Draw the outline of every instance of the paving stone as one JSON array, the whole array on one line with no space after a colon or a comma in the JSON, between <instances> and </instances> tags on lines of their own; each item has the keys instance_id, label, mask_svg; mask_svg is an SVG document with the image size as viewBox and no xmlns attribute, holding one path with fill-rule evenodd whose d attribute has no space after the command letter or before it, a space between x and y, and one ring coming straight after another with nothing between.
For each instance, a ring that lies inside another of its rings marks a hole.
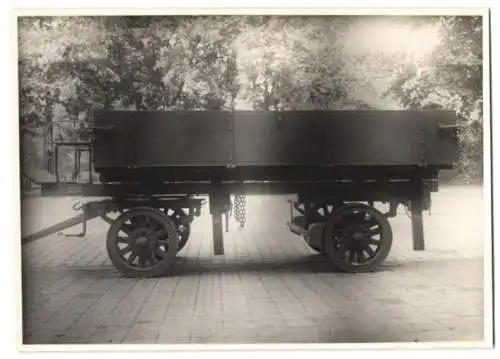
<instances>
[{"instance_id":1,"label":"paving stone","mask_svg":"<svg viewBox=\"0 0 500 359\"><path fill-rule=\"evenodd\" d=\"M107 325L96 328L96 330L89 338L88 342L94 344L119 344L124 343L124 339L126 335L130 328L129 324L124 326L118 325Z\"/></svg>"},{"instance_id":2,"label":"paving stone","mask_svg":"<svg viewBox=\"0 0 500 359\"><path fill-rule=\"evenodd\" d=\"M125 337L123 341L125 343L144 343L142 344L154 343L157 339L158 335L161 325L158 323L134 323L130 328Z\"/></svg>"},{"instance_id":3,"label":"paving stone","mask_svg":"<svg viewBox=\"0 0 500 359\"><path fill-rule=\"evenodd\" d=\"M89 306L88 311L98 314L108 314L114 311L119 303L124 299L118 296L114 296L104 295L94 302Z\"/></svg>"},{"instance_id":4,"label":"paving stone","mask_svg":"<svg viewBox=\"0 0 500 359\"><path fill-rule=\"evenodd\" d=\"M164 317L167 309L166 305L160 305L156 304L146 304L142 307L137 316L136 322L141 323L161 323L164 321Z\"/></svg>"},{"instance_id":5,"label":"paving stone","mask_svg":"<svg viewBox=\"0 0 500 359\"><path fill-rule=\"evenodd\" d=\"M190 342L191 334L191 330L188 328L163 326L159 328L157 336L156 343L163 343L168 344L166 343L179 344L186 344Z\"/></svg>"},{"instance_id":6,"label":"paving stone","mask_svg":"<svg viewBox=\"0 0 500 359\"><path fill-rule=\"evenodd\" d=\"M66 331L67 329L71 327L76 323L80 316L80 314L71 314L65 313L63 314L57 314L50 318L46 323L46 328L43 330L53 331L58 333Z\"/></svg>"}]
</instances>

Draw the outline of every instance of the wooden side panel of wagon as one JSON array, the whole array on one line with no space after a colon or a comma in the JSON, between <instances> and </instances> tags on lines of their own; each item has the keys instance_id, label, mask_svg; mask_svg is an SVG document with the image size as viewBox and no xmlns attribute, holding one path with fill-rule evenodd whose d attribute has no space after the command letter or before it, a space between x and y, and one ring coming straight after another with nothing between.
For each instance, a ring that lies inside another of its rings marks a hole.
<instances>
[{"instance_id":1,"label":"wooden side panel of wagon","mask_svg":"<svg viewBox=\"0 0 500 359\"><path fill-rule=\"evenodd\" d=\"M454 124L455 119L452 113L427 111L296 111L294 112L235 112L234 117L234 163L238 166L360 166L375 167L392 166L407 167L435 166L439 168L449 168L454 162L454 142L452 133L439 130L439 126Z\"/></svg>"},{"instance_id":2,"label":"wooden side panel of wagon","mask_svg":"<svg viewBox=\"0 0 500 359\"><path fill-rule=\"evenodd\" d=\"M440 131L439 125L454 122L454 117L449 113L428 111L292 111L280 112L258 111L187 111L165 112L153 111L135 112L118 111L114 112L102 112L96 115L97 130L94 146L98 155L94 157L96 170L111 175L112 180L125 181L157 178L163 180L208 180L215 178L226 180L305 180L349 177L356 172L359 177L377 175L388 177L413 169L424 168L433 170L452 167L454 158L454 140L451 132ZM115 130L98 129L106 126L114 126Z\"/></svg>"},{"instance_id":3,"label":"wooden side panel of wagon","mask_svg":"<svg viewBox=\"0 0 500 359\"><path fill-rule=\"evenodd\" d=\"M280 112L243 111L234 113L234 138L235 166L323 166L329 164L326 151L325 116L314 112Z\"/></svg>"},{"instance_id":4,"label":"wooden side panel of wagon","mask_svg":"<svg viewBox=\"0 0 500 359\"><path fill-rule=\"evenodd\" d=\"M99 124L114 124L120 131L110 136L100 136L95 142L101 155L97 157L96 166L101 167L119 167L125 163L129 166L138 167L200 166L225 166L229 161L230 136L229 135L230 117L228 113L220 111L212 113L192 111L160 112L151 111L137 112L115 111L99 113L95 120ZM115 158L121 149L126 154L128 161ZM113 152L99 150L106 146L114 148ZM129 118L134 118L131 124ZM123 122L127 126L122 126Z\"/></svg>"}]
</instances>

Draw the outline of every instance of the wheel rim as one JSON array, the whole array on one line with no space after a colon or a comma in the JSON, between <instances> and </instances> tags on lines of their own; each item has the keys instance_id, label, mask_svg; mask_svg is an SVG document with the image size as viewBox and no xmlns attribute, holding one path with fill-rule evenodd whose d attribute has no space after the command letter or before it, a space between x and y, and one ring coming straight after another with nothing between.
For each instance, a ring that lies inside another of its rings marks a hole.
<instances>
[{"instance_id":1,"label":"wheel rim","mask_svg":"<svg viewBox=\"0 0 500 359\"><path fill-rule=\"evenodd\" d=\"M375 208L363 205L348 205L341 208L333 214L326 228L325 235L325 244L329 256L334 263L342 269L353 270L367 268L378 264L385 259L392 244L392 233L387 219Z\"/></svg>"},{"instance_id":2,"label":"wheel rim","mask_svg":"<svg viewBox=\"0 0 500 359\"><path fill-rule=\"evenodd\" d=\"M170 262L172 258L177 253L178 241L177 234L174 227L169 219L162 214L149 210L131 210L118 218L110 230L109 235L113 242L115 252L118 258L126 267L135 271L141 271L146 272L165 265L165 263Z\"/></svg>"}]
</instances>

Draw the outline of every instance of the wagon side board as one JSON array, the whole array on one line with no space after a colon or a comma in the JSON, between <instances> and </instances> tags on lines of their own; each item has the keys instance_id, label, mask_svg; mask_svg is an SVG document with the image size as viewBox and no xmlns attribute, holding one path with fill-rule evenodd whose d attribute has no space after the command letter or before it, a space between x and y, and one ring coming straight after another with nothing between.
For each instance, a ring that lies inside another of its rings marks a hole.
<instances>
[{"instance_id":1,"label":"wagon side board","mask_svg":"<svg viewBox=\"0 0 500 359\"><path fill-rule=\"evenodd\" d=\"M455 160L455 143L452 132L440 130L441 126L454 124L454 116L448 112L422 111L300 111L288 112L232 111L137 112L115 111L96 113L93 148L95 169L111 180L138 180L157 176L164 180L210 180L214 178L229 180L266 180L299 179L297 174L314 173L314 178L345 177L352 173L361 173L360 177L372 176L379 172L384 176L417 169L439 170L452 168Z\"/></svg>"}]
</instances>

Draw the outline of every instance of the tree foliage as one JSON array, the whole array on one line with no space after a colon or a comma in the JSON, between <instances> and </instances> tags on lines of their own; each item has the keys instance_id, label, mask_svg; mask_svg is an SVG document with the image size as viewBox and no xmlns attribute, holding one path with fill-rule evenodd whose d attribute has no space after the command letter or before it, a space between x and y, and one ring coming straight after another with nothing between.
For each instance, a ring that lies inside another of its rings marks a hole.
<instances>
[{"instance_id":1,"label":"tree foliage","mask_svg":"<svg viewBox=\"0 0 500 359\"><path fill-rule=\"evenodd\" d=\"M91 33L89 39L68 35L66 26L52 26L42 29L36 21L31 22L22 32L25 36L20 47L21 114L25 120L50 121L54 104L61 104L69 117L74 117L84 111L102 108L164 109L198 109L210 107L221 107L237 93L234 54L230 44L231 38L224 31L231 23L222 21L209 21L203 18L176 19L166 18L130 26L123 18L93 18L81 20L76 24L72 21L65 21L55 18L54 23L62 22L73 26L82 25L78 32ZM53 46L54 52L38 47L35 41ZM28 36L37 31L36 40Z\"/></svg>"},{"instance_id":2,"label":"tree foliage","mask_svg":"<svg viewBox=\"0 0 500 359\"><path fill-rule=\"evenodd\" d=\"M349 20L341 18L281 17L272 18L258 26L248 27L237 39L239 46L238 64L242 87L241 98L257 109L339 109L353 102L349 89L352 84L350 75L344 71L345 59L341 51L338 41Z\"/></svg>"},{"instance_id":3,"label":"tree foliage","mask_svg":"<svg viewBox=\"0 0 500 359\"><path fill-rule=\"evenodd\" d=\"M231 106L238 91L235 68L235 55L231 45L232 35L238 24L228 17L210 21L206 18L139 18L133 19L120 17L100 18L55 18L21 18L19 25L19 72L21 125L39 128L52 127L53 136L60 140L85 140L88 132L84 131L89 123L89 115L96 109L170 110L175 109L217 109ZM42 155L49 150L45 142L45 147L37 150Z\"/></svg>"},{"instance_id":4,"label":"tree foliage","mask_svg":"<svg viewBox=\"0 0 500 359\"><path fill-rule=\"evenodd\" d=\"M406 108L417 109L432 106L455 111L460 123L463 127L459 135L460 144L459 163L460 173L467 177L477 177L482 175L482 158L483 88L482 17L443 17L439 19L441 27L441 42L423 64L406 64L400 68L392 83L388 93L398 98Z\"/></svg>"}]
</instances>

